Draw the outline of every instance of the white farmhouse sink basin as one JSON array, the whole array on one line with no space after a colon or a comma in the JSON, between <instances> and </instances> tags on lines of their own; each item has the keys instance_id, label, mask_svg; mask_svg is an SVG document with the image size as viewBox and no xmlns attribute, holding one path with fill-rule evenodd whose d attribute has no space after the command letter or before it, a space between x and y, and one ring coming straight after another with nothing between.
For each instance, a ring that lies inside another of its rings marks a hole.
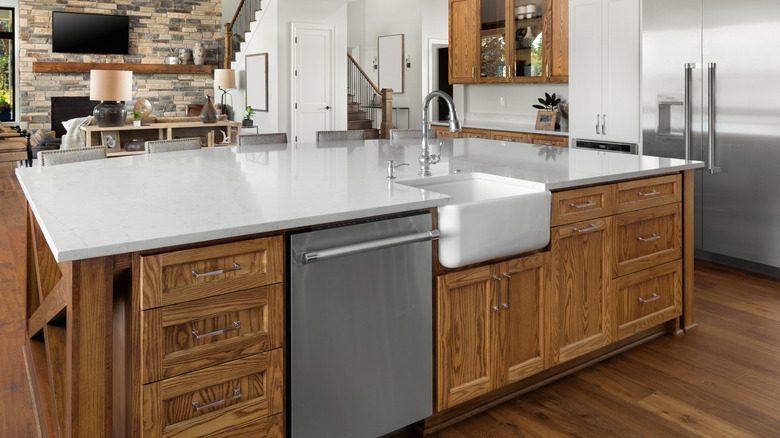
<instances>
[{"instance_id":1,"label":"white farmhouse sink basin","mask_svg":"<svg viewBox=\"0 0 780 438\"><path fill-rule=\"evenodd\" d=\"M545 247L549 242L551 194L539 183L480 173L467 173L399 182L397 183L452 196L453 200L447 205L438 207L439 249L439 261L443 266L453 268Z\"/></svg>"}]
</instances>

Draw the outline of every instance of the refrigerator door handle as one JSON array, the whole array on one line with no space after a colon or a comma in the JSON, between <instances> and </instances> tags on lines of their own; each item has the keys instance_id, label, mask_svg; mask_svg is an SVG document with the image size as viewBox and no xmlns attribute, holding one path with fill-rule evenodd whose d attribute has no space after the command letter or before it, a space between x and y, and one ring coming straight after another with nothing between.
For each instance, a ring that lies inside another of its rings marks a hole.
<instances>
[{"instance_id":1,"label":"refrigerator door handle","mask_svg":"<svg viewBox=\"0 0 780 438\"><path fill-rule=\"evenodd\" d=\"M685 159L690 161L692 153L692 129L693 119L692 96L692 77L693 75L692 70L698 67L696 63L685 63L685 80L684 103L685 125Z\"/></svg>"},{"instance_id":2,"label":"refrigerator door handle","mask_svg":"<svg viewBox=\"0 0 780 438\"><path fill-rule=\"evenodd\" d=\"M720 172L720 168L716 166L715 153L716 155L716 63L708 63L708 148L709 152L708 167L708 172L711 174L716 174Z\"/></svg>"}]
</instances>

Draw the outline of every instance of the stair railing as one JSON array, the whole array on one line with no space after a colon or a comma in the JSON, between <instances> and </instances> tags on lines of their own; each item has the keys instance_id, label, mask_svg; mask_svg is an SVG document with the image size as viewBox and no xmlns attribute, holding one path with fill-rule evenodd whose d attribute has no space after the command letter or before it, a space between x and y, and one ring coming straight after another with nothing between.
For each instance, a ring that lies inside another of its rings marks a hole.
<instances>
[{"instance_id":1,"label":"stair railing","mask_svg":"<svg viewBox=\"0 0 780 438\"><path fill-rule=\"evenodd\" d=\"M221 38L224 42L224 68L229 69L233 60L233 55L238 47L234 47L233 35L244 35L250 28L251 22L255 20L255 15L256 11L262 10L262 0L241 0L231 21L225 24L225 35ZM236 46L240 46L240 41L236 41Z\"/></svg>"},{"instance_id":2,"label":"stair railing","mask_svg":"<svg viewBox=\"0 0 780 438\"><path fill-rule=\"evenodd\" d=\"M380 130L380 138L389 138L389 130L394 128L392 117L392 89L379 89L368 76L351 55L347 54L348 62L348 93L353 96L353 103L359 103L361 110L366 111L366 117L372 121L372 126Z\"/></svg>"}]
</instances>

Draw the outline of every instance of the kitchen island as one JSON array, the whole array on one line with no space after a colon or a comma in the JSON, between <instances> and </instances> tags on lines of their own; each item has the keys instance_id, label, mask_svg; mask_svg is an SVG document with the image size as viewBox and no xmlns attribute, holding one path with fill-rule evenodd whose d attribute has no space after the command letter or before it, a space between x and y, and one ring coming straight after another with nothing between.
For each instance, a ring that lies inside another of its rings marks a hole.
<instances>
[{"instance_id":1,"label":"kitchen island","mask_svg":"<svg viewBox=\"0 0 780 438\"><path fill-rule=\"evenodd\" d=\"M28 357L37 397L36 405L50 432L57 428L75 435L160 436L178 433L207 433L241 427L270 436L284 436L284 281L285 237L288 230L429 209L448 204L449 196L403 185L404 180L417 178L418 143L377 141L224 148L112 159L46 168L21 169L16 172L29 202L28 261ZM693 169L702 166L697 162L471 139L441 141L441 162L431 167L434 176L478 172L539 182L555 193L570 194L572 190L595 190L604 201L599 213L575 216L552 226L570 225L576 221L618 223L632 210L609 197L639 180L663 177L675 200L649 206L668 210L679 204L681 267L676 278L681 282L679 311L671 318L673 330L692 326L692 227ZM271 315L250 317L256 327L217 334L214 342L195 345L186 337L195 330L203 337L225 328L228 318L207 313L212 308L226 314ZM448 401L438 395L435 404L440 425L452 419L452 407L467 400L474 402L495 392L515 389L491 384ZM537 370L551 369L579 356L559 347L559 364L545 358ZM549 279L552 269L546 261L557 250L554 236L549 249L535 254ZM611 331L600 340L588 339L589 354L610 346ZM396 169L396 182L385 180L387 161L412 164ZM607 290L627 276L607 275L601 279ZM468 270L449 271L437 266L440 281ZM231 385L241 389L233 400L226 400L223 390ZM225 409L199 411L215 400L225 403ZM641 329L619 339L630 339L653 327L641 325ZM640 261L640 272L663 269ZM222 394L203 401L203 394ZM545 281L548 293L556 281ZM239 264L245 271L230 270Z\"/></svg>"}]
</instances>

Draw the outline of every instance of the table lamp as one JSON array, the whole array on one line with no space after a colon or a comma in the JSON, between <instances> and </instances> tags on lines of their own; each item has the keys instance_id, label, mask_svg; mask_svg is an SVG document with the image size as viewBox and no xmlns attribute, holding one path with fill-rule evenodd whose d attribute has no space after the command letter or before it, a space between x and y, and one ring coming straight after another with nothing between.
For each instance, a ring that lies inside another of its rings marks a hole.
<instances>
[{"instance_id":1,"label":"table lamp","mask_svg":"<svg viewBox=\"0 0 780 438\"><path fill-rule=\"evenodd\" d=\"M126 116L126 110L124 101L132 99L132 71L106 70L91 70L90 75L90 100L99 100L101 102L95 106L93 115L99 127L120 127L125 124Z\"/></svg>"},{"instance_id":2,"label":"table lamp","mask_svg":"<svg viewBox=\"0 0 780 438\"><path fill-rule=\"evenodd\" d=\"M232 89L236 88L235 71L234 69L214 69L214 81L216 86L222 91L221 102L221 110L222 114L227 114L225 99L228 89Z\"/></svg>"}]
</instances>

